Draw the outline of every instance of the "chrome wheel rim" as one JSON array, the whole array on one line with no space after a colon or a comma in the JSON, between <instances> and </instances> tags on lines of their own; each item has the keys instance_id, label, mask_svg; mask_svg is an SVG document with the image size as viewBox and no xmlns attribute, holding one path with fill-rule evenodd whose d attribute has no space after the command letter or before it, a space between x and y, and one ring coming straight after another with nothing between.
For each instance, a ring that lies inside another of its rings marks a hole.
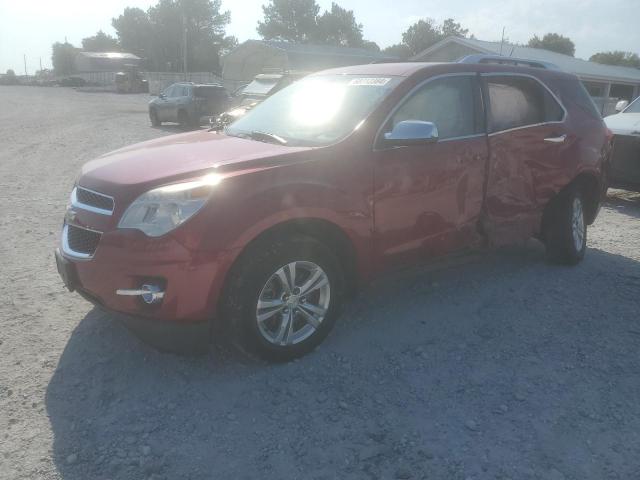
<instances>
[{"instance_id":1,"label":"chrome wheel rim","mask_svg":"<svg viewBox=\"0 0 640 480\"><path fill-rule=\"evenodd\" d=\"M574 244L576 251L582 250L584 241L585 231L584 215L582 202L580 198L576 197L573 201L572 229Z\"/></svg>"},{"instance_id":2,"label":"chrome wheel rim","mask_svg":"<svg viewBox=\"0 0 640 480\"><path fill-rule=\"evenodd\" d=\"M294 345L307 339L316 332L324 320L329 307L331 288L328 276L320 266L312 262L304 261L295 261L283 266L271 275L259 294L256 310L256 320L260 333L269 343L280 346Z\"/></svg>"}]
</instances>

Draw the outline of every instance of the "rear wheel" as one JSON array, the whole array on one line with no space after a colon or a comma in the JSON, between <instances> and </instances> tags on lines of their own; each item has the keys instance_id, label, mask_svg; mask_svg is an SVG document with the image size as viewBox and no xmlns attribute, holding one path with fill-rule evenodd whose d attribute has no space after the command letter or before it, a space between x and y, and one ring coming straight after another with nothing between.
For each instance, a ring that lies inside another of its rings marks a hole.
<instances>
[{"instance_id":1,"label":"rear wheel","mask_svg":"<svg viewBox=\"0 0 640 480\"><path fill-rule=\"evenodd\" d=\"M161 125L161 121L160 121L156 110L152 108L149 112L149 115L152 126L156 127Z\"/></svg>"},{"instance_id":2,"label":"rear wheel","mask_svg":"<svg viewBox=\"0 0 640 480\"><path fill-rule=\"evenodd\" d=\"M186 111L182 110L181 109L178 113L178 122L183 130L189 130L191 127L191 123L188 115Z\"/></svg>"},{"instance_id":3,"label":"rear wheel","mask_svg":"<svg viewBox=\"0 0 640 480\"><path fill-rule=\"evenodd\" d=\"M310 352L328 335L336 320L338 308L343 295L344 279L339 263L331 251L318 241L307 237L300 237L282 242L257 245L242 261L231 283L228 314L232 315L237 327L236 332L245 346L267 360L276 361L287 361Z\"/></svg>"},{"instance_id":4,"label":"rear wheel","mask_svg":"<svg viewBox=\"0 0 640 480\"><path fill-rule=\"evenodd\" d=\"M585 218L585 207L584 198L579 188L573 187L560 194L554 201L546 215L544 226L544 240L548 255L551 261L563 264L574 265L580 262L583 258L586 250L587 226Z\"/></svg>"}]
</instances>

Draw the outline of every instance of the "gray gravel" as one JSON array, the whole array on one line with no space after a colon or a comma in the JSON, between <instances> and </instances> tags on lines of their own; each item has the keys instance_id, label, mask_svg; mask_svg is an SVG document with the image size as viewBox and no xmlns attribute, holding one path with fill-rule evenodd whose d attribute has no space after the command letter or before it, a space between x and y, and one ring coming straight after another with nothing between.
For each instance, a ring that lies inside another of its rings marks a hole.
<instances>
[{"instance_id":1,"label":"gray gravel","mask_svg":"<svg viewBox=\"0 0 640 480\"><path fill-rule=\"evenodd\" d=\"M140 343L108 315L63 289L55 269L52 253L72 183L81 163L116 147L177 131L173 128L153 129L148 126L145 96L82 93L67 89L0 87L0 256L2 291L0 302L0 479L391 479L628 479L640 477L640 324L640 195L614 191L590 233L586 260L576 268L553 267L545 262L543 248L536 242L491 253L453 259L379 281L349 304L332 334L316 352L294 363L273 366L250 360L218 346L203 358L185 358L159 353Z\"/></svg>"}]
</instances>

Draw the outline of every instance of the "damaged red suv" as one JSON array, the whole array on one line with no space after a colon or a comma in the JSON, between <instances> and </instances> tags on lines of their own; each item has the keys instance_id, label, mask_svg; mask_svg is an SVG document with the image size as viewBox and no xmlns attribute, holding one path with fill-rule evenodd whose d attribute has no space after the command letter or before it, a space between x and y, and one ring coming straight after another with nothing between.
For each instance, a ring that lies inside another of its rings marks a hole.
<instances>
[{"instance_id":1,"label":"damaged red suv","mask_svg":"<svg viewBox=\"0 0 640 480\"><path fill-rule=\"evenodd\" d=\"M544 243L552 261L576 265L586 253L586 226L595 220L606 184L604 174L608 150L607 129L578 78L546 65L479 57L446 64L371 64L318 72L280 91L221 132L202 131L170 136L117 150L85 164L73 190L55 259L66 286L103 308L123 314L128 324L155 344L169 349L184 338L209 339L214 326L225 320L252 350L268 359L287 360L309 352L325 338L336 321L339 304L355 286L393 268L409 265L465 248L501 245L536 236Z\"/></svg>"}]
</instances>

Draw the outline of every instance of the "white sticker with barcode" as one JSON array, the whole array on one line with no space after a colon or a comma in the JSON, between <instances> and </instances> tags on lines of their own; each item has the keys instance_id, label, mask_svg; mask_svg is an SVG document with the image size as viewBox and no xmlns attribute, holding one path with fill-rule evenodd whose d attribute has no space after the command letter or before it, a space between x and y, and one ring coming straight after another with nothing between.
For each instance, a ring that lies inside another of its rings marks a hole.
<instances>
[{"instance_id":1,"label":"white sticker with barcode","mask_svg":"<svg viewBox=\"0 0 640 480\"><path fill-rule=\"evenodd\" d=\"M348 84L350 86L382 86L388 83L392 78L380 77L372 77L370 78L356 78L351 80Z\"/></svg>"}]
</instances>

